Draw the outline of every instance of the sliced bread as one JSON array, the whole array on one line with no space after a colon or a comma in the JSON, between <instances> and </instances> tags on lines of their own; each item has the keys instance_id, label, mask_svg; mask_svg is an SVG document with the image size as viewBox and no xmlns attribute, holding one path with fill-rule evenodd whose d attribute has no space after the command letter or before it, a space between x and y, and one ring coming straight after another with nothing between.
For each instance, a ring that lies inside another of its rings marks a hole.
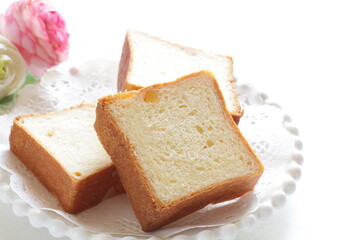
<instances>
[{"instance_id":1,"label":"sliced bread","mask_svg":"<svg viewBox=\"0 0 360 240\"><path fill-rule=\"evenodd\" d=\"M213 202L217 202L238 197L253 189L263 171L263 166L241 133L225 107L225 103L215 79L209 71L202 71L180 78L173 82L153 85L140 90L121 93L99 99L96 114L95 128L99 138L115 165L122 183L128 195L136 215L144 231L152 231L170 223Z\"/></svg>"},{"instance_id":2,"label":"sliced bread","mask_svg":"<svg viewBox=\"0 0 360 240\"><path fill-rule=\"evenodd\" d=\"M128 30L124 43L118 74L118 91L129 90L135 90L150 85L172 81L180 76L184 76L191 73L203 70L208 70L213 72L221 90L227 107L236 123L242 115L242 110L239 103L235 88L235 84L233 76L233 62L231 57L205 52L200 50L171 43L135 30Z\"/></svg>"},{"instance_id":3,"label":"sliced bread","mask_svg":"<svg viewBox=\"0 0 360 240\"><path fill-rule=\"evenodd\" d=\"M23 115L15 118L11 131L10 138L10 149L40 181L59 201L65 211L71 213L76 213L93 206L100 202L111 187L116 184L118 192L124 192L112 162L109 156L104 149L98 139L93 126L95 119L95 104L83 104L83 105L60 111L42 114Z\"/></svg>"}]
</instances>

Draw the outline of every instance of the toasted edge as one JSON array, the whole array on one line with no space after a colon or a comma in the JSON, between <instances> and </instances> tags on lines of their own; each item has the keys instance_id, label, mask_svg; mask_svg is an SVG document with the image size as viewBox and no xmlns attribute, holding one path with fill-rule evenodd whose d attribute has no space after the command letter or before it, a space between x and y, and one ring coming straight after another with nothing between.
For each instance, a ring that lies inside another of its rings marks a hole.
<instances>
[{"instance_id":1,"label":"toasted edge","mask_svg":"<svg viewBox=\"0 0 360 240\"><path fill-rule=\"evenodd\" d=\"M246 146L254 156L259 166L259 171L253 174L227 180L217 184L210 186L170 204L165 205L159 201L155 195L153 190L145 176L144 171L138 162L135 151L122 130L116 123L116 119L108 112L107 105L119 98L125 98L129 96L121 93L101 98L99 100L96 112L96 120L94 125L100 140L113 161L115 165L122 183L127 193L134 210L135 214L140 222L143 231L153 231L202 208L210 203L228 200L241 196L247 192L251 191L256 184L263 171L263 167L260 161L256 156L232 119L230 113L226 110L225 103L218 85L211 73L207 71L201 71L183 77L178 79L174 82L205 73L210 75L214 82L217 93L220 97L223 110L228 116L228 120L230 124L235 130ZM164 86L174 83L172 82L157 84L144 88L138 91L146 91L160 86ZM129 92L125 94L137 94Z\"/></svg>"}]
</instances>

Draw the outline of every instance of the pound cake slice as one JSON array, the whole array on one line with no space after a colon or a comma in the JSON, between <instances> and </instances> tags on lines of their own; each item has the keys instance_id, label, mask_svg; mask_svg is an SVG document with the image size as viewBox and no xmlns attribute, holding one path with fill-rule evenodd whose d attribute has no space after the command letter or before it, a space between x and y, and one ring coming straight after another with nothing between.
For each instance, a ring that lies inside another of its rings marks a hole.
<instances>
[{"instance_id":1,"label":"pound cake slice","mask_svg":"<svg viewBox=\"0 0 360 240\"><path fill-rule=\"evenodd\" d=\"M181 78L173 82L158 84L135 91L120 93L99 99L96 114L95 129L101 142L115 164L121 181L128 195L136 215L144 231L152 231L170 223L203 207L210 203L217 202L238 197L253 189L263 171L263 166L241 133L227 110L216 80L209 71L201 71Z\"/></svg>"},{"instance_id":2,"label":"pound cake slice","mask_svg":"<svg viewBox=\"0 0 360 240\"><path fill-rule=\"evenodd\" d=\"M119 192L124 192L111 159L102 146L93 127L95 119L95 104L84 104L68 109L49 113L18 116L14 121L11 131L10 138L10 149L53 195L58 199L64 210L69 213L76 213L93 206L100 202L111 187L115 184Z\"/></svg>"},{"instance_id":3,"label":"pound cake slice","mask_svg":"<svg viewBox=\"0 0 360 240\"><path fill-rule=\"evenodd\" d=\"M184 76L188 74L206 69L212 72L217 80L225 101L227 108L237 123L242 115L242 110L238 101L233 74L233 62L231 57L205 52L200 50L171 43L135 30L128 30L124 43L118 74L118 91L129 90L136 90L150 85L172 81L180 76Z\"/></svg>"}]
</instances>

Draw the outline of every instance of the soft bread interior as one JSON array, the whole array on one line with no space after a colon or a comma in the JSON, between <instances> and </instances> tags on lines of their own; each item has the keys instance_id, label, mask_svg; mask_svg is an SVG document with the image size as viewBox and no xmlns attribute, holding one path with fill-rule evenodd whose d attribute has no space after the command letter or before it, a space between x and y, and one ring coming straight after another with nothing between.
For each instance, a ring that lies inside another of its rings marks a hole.
<instances>
[{"instance_id":1,"label":"soft bread interior","mask_svg":"<svg viewBox=\"0 0 360 240\"><path fill-rule=\"evenodd\" d=\"M108 166L112 165L111 159L102 146L93 127L95 119L95 105L88 104L66 110L47 114L25 116L18 119L17 124L24 128L27 133L35 139L54 157L70 176L76 179L82 179Z\"/></svg>"},{"instance_id":2,"label":"soft bread interior","mask_svg":"<svg viewBox=\"0 0 360 240\"><path fill-rule=\"evenodd\" d=\"M206 69L212 72L217 80L229 111L234 114L241 115L240 108L236 94L234 92L232 61L230 57L223 56L204 52L203 51L170 43L137 31L129 30L127 35L131 50L131 65L127 77L128 89L134 89L159 83L172 81L180 76L184 76L188 74Z\"/></svg>"},{"instance_id":3,"label":"soft bread interior","mask_svg":"<svg viewBox=\"0 0 360 240\"><path fill-rule=\"evenodd\" d=\"M151 87L135 92L121 94L119 100L113 102L109 106L112 114L134 148L138 161L153 189L157 198L164 204L175 201L223 181L251 174L261 169L261 165L242 138L226 109L217 86L210 73L204 72L184 80L176 82L166 88L162 85ZM148 80L145 74L144 79Z\"/></svg>"}]
</instances>

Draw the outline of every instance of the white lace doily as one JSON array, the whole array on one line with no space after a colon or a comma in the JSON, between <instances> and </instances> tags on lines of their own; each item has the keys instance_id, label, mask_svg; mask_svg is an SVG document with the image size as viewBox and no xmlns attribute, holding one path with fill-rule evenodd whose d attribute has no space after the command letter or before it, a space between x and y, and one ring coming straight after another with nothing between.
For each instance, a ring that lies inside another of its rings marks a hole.
<instances>
[{"instance_id":1,"label":"white lace doily","mask_svg":"<svg viewBox=\"0 0 360 240\"><path fill-rule=\"evenodd\" d=\"M294 192L296 187L295 181L300 178L303 158L301 152L302 144L298 136L298 131L291 123L290 117L283 114L279 106L269 101L265 94L261 94L249 85L237 85L240 102L244 105L245 112L238 126L265 166L265 171L254 191L238 199L219 204L211 205L180 220L160 230L150 233L142 232L125 194L109 198L98 205L92 208L75 215L68 214L62 211L57 201L34 177L9 150L9 144L8 139L13 118L18 115L40 112L45 112L67 108L85 102L93 101L105 95L116 93L117 63L113 61L95 60L84 63L80 68L72 68L68 71L51 70L44 75L39 83L35 85L29 85L22 89L14 107L8 114L0 116L0 197L3 202L11 202L16 215L29 217L31 224L36 227L47 227L52 235L56 237L67 236L75 240L86 239L152 239L152 240L165 238L176 239L234 239L238 231L248 231L252 229L258 219L264 220L270 217L274 209L282 207L286 201L286 197Z\"/></svg>"}]
</instances>

